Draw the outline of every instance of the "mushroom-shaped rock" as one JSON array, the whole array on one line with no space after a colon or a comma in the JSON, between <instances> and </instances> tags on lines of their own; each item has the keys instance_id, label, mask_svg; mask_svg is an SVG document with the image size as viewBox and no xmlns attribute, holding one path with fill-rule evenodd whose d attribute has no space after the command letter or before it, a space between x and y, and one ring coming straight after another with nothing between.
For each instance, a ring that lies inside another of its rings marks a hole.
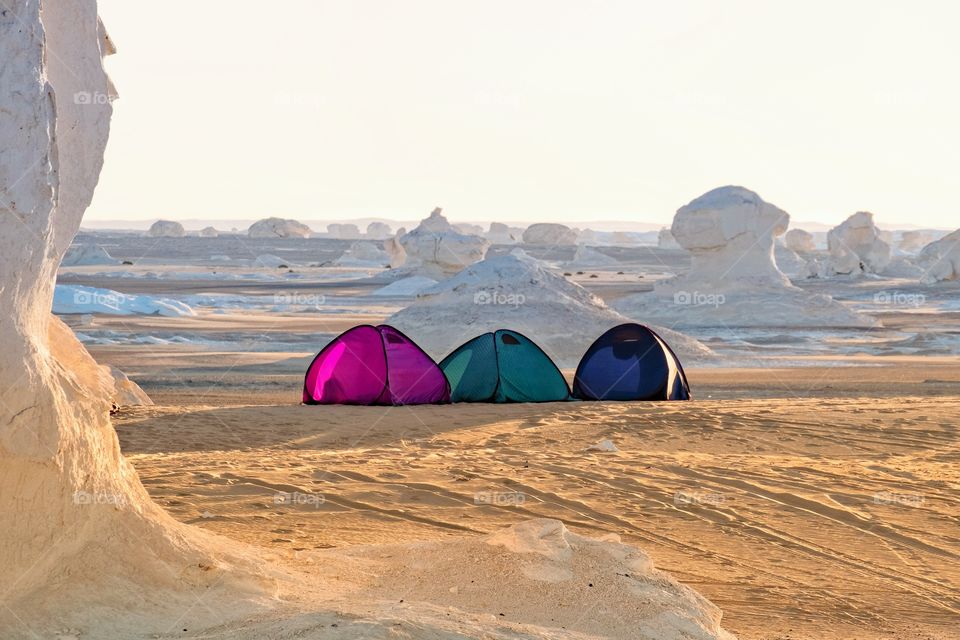
<instances>
[{"instance_id":1,"label":"mushroom-shaped rock","mask_svg":"<svg viewBox=\"0 0 960 640\"><path fill-rule=\"evenodd\" d=\"M200 237L211 238L219 237L219 233L217 229L211 226L207 226L200 230L199 235Z\"/></svg>"},{"instance_id":2,"label":"mushroom-shaped rock","mask_svg":"<svg viewBox=\"0 0 960 640\"><path fill-rule=\"evenodd\" d=\"M923 271L920 280L926 284L931 284L942 281L960 280L960 228L937 241L930 243L921 250L917 260Z\"/></svg>"},{"instance_id":3,"label":"mushroom-shaped rock","mask_svg":"<svg viewBox=\"0 0 960 640\"><path fill-rule=\"evenodd\" d=\"M371 239L380 240L384 240L392 236L391 227L386 223L378 221L370 222L366 229L366 236Z\"/></svg>"},{"instance_id":4,"label":"mushroom-shaped rock","mask_svg":"<svg viewBox=\"0 0 960 640\"><path fill-rule=\"evenodd\" d=\"M284 219L277 217L270 217L258 221L251 226L248 231L249 238L308 238L311 234L311 229L306 225L292 219Z\"/></svg>"},{"instance_id":5,"label":"mushroom-shaped rock","mask_svg":"<svg viewBox=\"0 0 960 640\"><path fill-rule=\"evenodd\" d=\"M891 257L891 249L889 244L883 240L881 232L874 223L873 214L869 212L859 212L850 216L842 223L829 231L827 235L830 271L835 274L847 274L880 273L889 265Z\"/></svg>"},{"instance_id":6,"label":"mushroom-shaped rock","mask_svg":"<svg viewBox=\"0 0 960 640\"><path fill-rule=\"evenodd\" d=\"M785 246L797 254L812 253L816 251L815 239L812 234L802 229L797 228L788 230L784 237L784 242Z\"/></svg>"},{"instance_id":7,"label":"mushroom-shaped rock","mask_svg":"<svg viewBox=\"0 0 960 640\"><path fill-rule=\"evenodd\" d=\"M693 255L690 272L656 284L652 293L641 293L620 299L614 306L625 315L639 321L652 320L679 327L795 326L873 326L877 321L848 309L828 296L810 294L794 286L778 267L774 257L775 237L784 234L789 221L788 213L762 200L759 195L741 187L723 187L707 193L677 211L671 230L678 243ZM783 246L782 251L785 260L790 250ZM790 269L802 270L797 262Z\"/></svg>"},{"instance_id":8,"label":"mushroom-shaped rock","mask_svg":"<svg viewBox=\"0 0 960 640\"><path fill-rule=\"evenodd\" d=\"M182 224L175 221L159 220L152 224L147 233L149 237L184 237L186 232Z\"/></svg>"},{"instance_id":9,"label":"mushroom-shaped rock","mask_svg":"<svg viewBox=\"0 0 960 640\"><path fill-rule=\"evenodd\" d=\"M704 286L721 286L734 280L749 285L782 286L789 282L776 266L773 255L774 239L785 232L789 223L789 215L777 207L762 200L759 195L743 187L728 186L715 189L694 200L677 211L671 229L673 236L680 245L692 254L692 266L687 278Z\"/></svg>"},{"instance_id":10,"label":"mushroom-shaped rock","mask_svg":"<svg viewBox=\"0 0 960 640\"><path fill-rule=\"evenodd\" d=\"M524 231L522 238L524 243L538 245L547 245L556 246L573 245L577 243L578 233L574 230L564 225L555 223L538 223L530 226Z\"/></svg>"},{"instance_id":11,"label":"mushroom-shaped rock","mask_svg":"<svg viewBox=\"0 0 960 640\"><path fill-rule=\"evenodd\" d=\"M435 208L429 217L423 220L417 228L399 238L399 242L406 254L405 269L437 279L448 276L483 258L491 244L483 237L461 234L456 232L444 216L440 208Z\"/></svg>"},{"instance_id":12,"label":"mushroom-shaped rock","mask_svg":"<svg viewBox=\"0 0 960 640\"><path fill-rule=\"evenodd\" d=\"M60 266L112 265L120 264L121 261L112 257L103 247L95 244L71 245L64 258Z\"/></svg>"},{"instance_id":13,"label":"mushroom-shaped rock","mask_svg":"<svg viewBox=\"0 0 960 640\"><path fill-rule=\"evenodd\" d=\"M546 264L517 249L510 254L492 257L471 265L454 276L419 294L413 304L390 317L388 323L399 328L415 339L426 351L439 360L459 345L480 333L507 327L530 336L561 366L575 366L592 340L604 330L629 321L584 288L549 270ZM668 329L656 329L682 358L707 357L713 352L696 340Z\"/></svg>"}]
</instances>

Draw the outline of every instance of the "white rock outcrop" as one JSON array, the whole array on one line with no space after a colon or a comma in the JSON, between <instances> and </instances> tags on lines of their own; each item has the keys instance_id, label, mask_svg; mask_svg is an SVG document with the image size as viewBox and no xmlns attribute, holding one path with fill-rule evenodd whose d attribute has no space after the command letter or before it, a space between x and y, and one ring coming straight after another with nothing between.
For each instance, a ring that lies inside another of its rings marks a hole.
<instances>
[{"instance_id":1,"label":"white rock outcrop","mask_svg":"<svg viewBox=\"0 0 960 640\"><path fill-rule=\"evenodd\" d=\"M389 255L389 266L395 269L403 266L407 260L407 256L406 251L399 240L406 234L406 229L401 227L395 236L384 241L384 251Z\"/></svg>"},{"instance_id":2,"label":"white rock outcrop","mask_svg":"<svg viewBox=\"0 0 960 640\"><path fill-rule=\"evenodd\" d=\"M903 232L898 243L897 248L900 252L908 254L916 254L926 246L936 239L933 233L926 231L911 230Z\"/></svg>"},{"instance_id":3,"label":"white rock outcrop","mask_svg":"<svg viewBox=\"0 0 960 640\"><path fill-rule=\"evenodd\" d=\"M784 243L787 248L798 254L814 253L816 249L814 236L805 230L797 228L788 230L784 237Z\"/></svg>"},{"instance_id":4,"label":"white rock outcrop","mask_svg":"<svg viewBox=\"0 0 960 640\"><path fill-rule=\"evenodd\" d=\"M522 240L523 230L516 227L511 227L503 223L491 222L488 230L484 236L493 244L516 244Z\"/></svg>"},{"instance_id":5,"label":"white rock outcrop","mask_svg":"<svg viewBox=\"0 0 960 640\"><path fill-rule=\"evenodd\" d=\"M219 232L216 228L211 226L207 226L200 230L199 235L201 237L210 238L214 238L219 236Z\"/></svg>"},{"instance_id":6,"label":"white rock outcrop","mask_svg":"<svg viewBox=\"0 0 960 640\"><path fill-rule=\"evenodd\" d=\"M179 523L151 501L132 466L123 457L109 418L111 399L103 383L109 377L84 348L50 313L57 267L75 235L98 180L110 126L114 88L103 70L102 57L113 53L113 44L98 18L96 0L8 0L0 9L0 280L0 480L0 584L5 586L0 616L0 636L55 637L70 628L87 637L118 637L165 632L201 590L212 609L240 604L239 610L264 601L274 587L259 581L252 555L238 552L231 544ZM197 622L213 625L221 615L201 613Z\"/></svg>"},{"instance_id":7,"label":"white rock outcrop","mask_svg":"<svg viewBox=\"0 0 960 640\"><path fill-rule=\"evenodd\" d=\"M384 240L392 236L391 226L383 222L375 221L368 224L366 230L366 237L375 240Z\"/></svg>"},{"instance_id":8,"label":"white rock outcrop","mask_svg":"<svg viewBox=\"0 0 960 640\"><path fill-rule=\"evenodd\" d=\"M653 292L637 294L620 299L614 305L622 314L640 321L651 320L677 327L820 326L873 326L877 321L848 309L828 296L810 294L792 285L774 259L775 238L787 230L790 215L743 187L730 186L714 189L677 210L672 227L672 233L680 245L692 254L690 272L656 283Z\"/></svg>"},{"instance_id":9,"label":"white rock outcrop","mask_svg":"<svg viewBox=\"0 0 960 640\"><path fill-rule=\"evenodd\" d=\"M511 254L489 258L471 265L452 277L420 293L413 304L390 317L387 322L403 330L436 359L442 358L459 345L480 333L508 327L531 337L561 366L574 367L591 342L605 330L629 321L584 288L549 270L545 264L516 249ZM710 356L712 352L700 342L672 330L656 328L682 358L696 359Z\"/></svg>"},{"instance_id":10,"label":"white rock outcrop","mask_svg":"<svg viewBox=\"0 0 960 640\"><path fill-rule=\"evenodd\" d=\"M398 239L406 254L406 260L403 269L408 272L416 271L419 275L424 275L438 280L458 272L468 265L483 259L490 245L489 241L482 237L462 234L457 232L442 214L442 209L436 207L429 217L423 220L418 227Z\"/></svg>"},{"instance_id":11,"label":"white rock outcrop","mask_svg":"<svg viewBox=\"0 0 960 640\"><path fill-rule=\"evenodd\" d=\"M943 281L949 281L960 280L960 228L938 240L929 244L922 249L916 261L923 270L919 279L925 284L931 284Z\"/></svg>"},{"instance_id":12,"label":"white rock outcrop","mask_svg":"<svg viewBox=\"0 0 960 640\"><path fill-rule=\"evenodd\" d=\"M556 223L537 223L528 227L524 232L522 238L523 242L527 244L556 246L575 245L578 239L578 233L565 225Z\"/></svg>"},{"instance_id":13,"label":"white rock outcrop","mask_svg":"<svg viewBox=\"0 0 960 640\"><path fill-rule=\"evenodd\" d=\"M352 240L359 239L361 235L359 227L355 224L349 223L334 223L327 225L327 233L329 237L337 239L343 239Z\"/></svg>"},{"instance_id":14,"label":"white rock outcrop","mask_svg":"<svg viewBox=\"0 0 960 640\"><path fill-rule=\"evenodd\" d=\"M146 234L151 237L173 237L177 238L186 236L186 232L182 224L175 221L159 220L152 224Z\"/></svg>"},{"instance_id":15,"label":"white rock outcrop","mask_svg":"<svg viewBox=\"0 0 960 640\"><path fill-rule=\"evenodd\" d=\"M673 235L672 231L668 228L664 228L659 231L658 238L658 248L668 250L678 250L682 248Z\"/></svg>"},{"instance_id":16,"label":"white rock outcrop","mask_svg":"<svg viewBox=\"0 0 960 640\"><path fill-rule=\"evenodd\" d=\"M252 225L248 230L248 236L251 238L309 238L312 232L308 226L292 219L284 219L277 217L270 217L258 221Z\"/></svg>"},{"instance_id":17,"label":"white rock outcrop","mask_svg":"<svg viewBox=\"0 0 960 640\"><path fill-rule=\"evenodd\" d=\"M380 268L390 266L390 256L371 241L359 241L352 244L348 250L333 262L338 266Z\"/></svg>"},{"instance_id":18,"label":"white rock outcrop","mask_svg":"<svg viewBox=\"0 0 960 640\"><path fill-rule=\"evenodd\" d=\"M121 261L112 257L103 247L95 244L83 244L81 245L72 245L68 250L61 263L64 267L75 266L102 265L116 265L121 263Z\"/></svg>"},{"instance_id":19,"label":"white rock outcrop","mask_svg":"<svg viewBox=\"0 0 960 640\"><path fill-rule=\"evenodd\" d=\"M827 237L829 257L828 268L834 274L843 275L876 274L883 272L891 261L891 247L882 237L881 232L874 223L873 214L869 212L859 212L850 216L842 223L829 231Z\"/></svg>"}]
</instances>

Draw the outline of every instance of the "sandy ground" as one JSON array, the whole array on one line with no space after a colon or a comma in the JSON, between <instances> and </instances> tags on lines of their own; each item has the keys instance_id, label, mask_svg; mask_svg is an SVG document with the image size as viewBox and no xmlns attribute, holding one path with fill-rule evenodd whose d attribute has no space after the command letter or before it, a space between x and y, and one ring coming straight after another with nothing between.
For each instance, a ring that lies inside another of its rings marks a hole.
<instances>
[{"instance_id":1,"label":"sandy ground","mask_svg":"<svg viewBox=\"0 0 960 640\"><path fill-rule=\"evenodd\" d=\"M891 366L819 367L773 370L704 369L690 372L697 400L690 403L586 403L377 408L296 406L285 380L282 390L249 392L208 389L185 404L181 389L152 391L158 406L126 409L115 419L121 444L154 499L182 521L273 550L294 566L304 551L363 544L433 540L486 532L533 517L559 518L573 531L596 537L611 532L649 552L656 565L706 596L724 611L724 627L746 639L954 638L960 607L960 454L956 419L960 412L960 363L946 357L938 362L906 360ZM604 438L615 442L618 452L585 451Z\"/></svg>"}]
</instances>

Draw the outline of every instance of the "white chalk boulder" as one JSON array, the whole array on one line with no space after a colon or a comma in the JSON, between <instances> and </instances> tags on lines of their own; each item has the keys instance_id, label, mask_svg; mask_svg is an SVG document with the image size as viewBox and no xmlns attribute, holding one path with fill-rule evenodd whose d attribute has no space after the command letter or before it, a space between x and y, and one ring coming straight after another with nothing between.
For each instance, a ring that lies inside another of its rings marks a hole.
<instances>
[{"instance_id":1,"label":"white chalk boulder","mask_svg":"<svg viewBox=\"0 0 960 640\"><path fill-rule=\"evenodd\" d=\"M378 221L370 222L366 229L366 236L371 239L378 240L384 240L392 236L392 232L391 227L386 223Z\"/></svg>"},{"instance_id":2,"label":"white chalk boulder","mask_svg":"<svg viewBox=\"0 0 960 640\"><path fill-rule=\"evenodd\" d=\"M270 217L258 221L252 225L248 230L248 236L251 238L309 238L312 232L310 228L306 225L292 219L284 219L277 217Z\"/></svg>"},{"instance_id":3,"label":"white chalk boulder","mask_svg":"<svg viewBox=\"0 0 960 640\"><path fill-rule=\"evenodd\" d=\"M891 259L891 247L883 238L881 232L874 223L873 214L869 212L859 212L850 216L842 223L828 232L829 269L833 274L844 275L879 274L887 267Z\"/></svg>"},{"instance_id":4,"label":"white chalk boulder","mask_svg":"<svg viewBox=\"0 0 960 640\"><path fill-rule=\"evenodd\" d=\"M337 266L361 267L380 268L390 266L390 256L373 242L365 241L359 241L352 244L347 251L334 261Z\"/></svg>"},{"instance_id":5,"label":"white chalk boulder","mask_svg":"<svg viewBox=\"0 0 960 640\"><path fill-rule=\"evenodd\" d=\"M186 233L185 229L181 223L175 221L159 220L152 224L147 233L149 237L184 237Z\"/></svg>"},{"instance_id":6,"label":"white chalk boulder","mask_svg":"<svg viewBox=\"0 0 960 640\"><path fill-rule=\"evenodd\" d=\"M522 229L515 227L511 227L503 223L491 222L488 230L484 236L493 244L515 244L521 241L523 233Z\"/></svg>"},{"instance_id":7,"label":"white chalk boulder","mask_svg":"<svg viewBox=\"0 0 960 640\"><path fill-rule=\"evenodd\" d=\"M679 244L691 253L691 267L688 273L656 283L653 292L626 296L613 305L623 314L639 321L651 320L678 327L821 326L875 326L876 320L848 309L828 296L810 294L794 286L778 267L774 257L775 238L786 231L789 221L788 213L761 199L759 195L742 187L728 186L710 191L677 211L671 230Z\"/></svg>"},{"instance_id":8,"label":"white chalk boulder","mask_svg":"<svg viewBox=\"0 0 960 640\"><path fill-rule=\"evenodd\" d=\"M788 230L784 237L784 243L787 248L798 254L804 254L816 252L816 248L814 236L805 230L797 228Z\"/></svg>"},{"instance_id":9,"label":"white chalk boulder","mask_svg":"<svg viewBox=\"0 0 960 640\"><path fill-rule=\"evenodd\" d=\"M960 228L937 241L930 243L921 250L917 262L923 270L920 277L921 281L926 284L931 284L943 281L951 281L960 280Z\"/></svg>"},{"instance_id":10,"label":"white chalk boulder","mask_svg":"<svg viewBox=\"0 0 960 640\"><path fill-rule=\"evenodd\" d=\"M453 274L473 263L483 259L490 245L489 241L482 237L458 233L442 214L442 209L436 207L429 217L423 220L417 228L399 238L399 243L403 248L406 255L404 270L417 272L422 275L439 279Z\"/></svg>"},{"instance_id":11,"label":"white chalk boulder","mask_svg":"<svg viewBox=\"0 0 960 640\"><path fill-rule=\"evenodd\" d=\"M327 235L332 238L352 240L359 239L361 235L359 228L356 224L348 223L336 223L327 225Z\"/></svg>"},{"instance_id":12,"label":"white chalk boulder","mask_svg":"<svg viewBox=\"0 0 960 640\"><path fill-rule=\"evenodd\" d=\"M897 247L900 252L908 254L916 254L926 246L936 239L933 233L926 231L911 230L903 232Z\"/></svg>"},{"instance_id":13,"label":"white chalk boulder","mask_svg":"<svg viewBox=\"0 0 960 640\"><path fill-rule=\"evenodd\" d=\"M211 226L207 226L200 230L199 235L200 237L209 238L214 238L219 236L219 232L216 228Z\"/></svg>"},{"instance_id":14,"label":"white chalk boulder","mask_svg":"<svg viewBox=\"0 0 960 640\"><path fill-rule=\"evenodd\" d=\"M555 223L538 223L530 226L524 231L522 238L523 242L527 244L559 246L570 245L576 245L579 234L574 230L564 225Z\"/></svg>"},{"instance_id":15,"label":"white chalk boulder","mask_svg":"<svg viewBox=\"0 0 960 640\"><path fill-rule=\"evenodd\" d=\"M103 247L93 244L84 244L80 245L72 245L68 250L60 266L116 265L122 262L112 257Z\"/></svg>"}]
</instances>

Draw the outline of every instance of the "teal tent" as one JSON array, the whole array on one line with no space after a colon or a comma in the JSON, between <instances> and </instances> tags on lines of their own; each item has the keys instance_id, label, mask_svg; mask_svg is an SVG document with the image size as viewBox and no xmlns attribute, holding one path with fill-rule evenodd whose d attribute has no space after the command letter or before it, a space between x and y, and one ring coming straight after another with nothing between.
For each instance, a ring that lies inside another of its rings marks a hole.
<instances>
[{"instance_id":1,"label":"teal tent","mask_svg":"<svg viewBox=\"0 0 960 640\"><path fill-rule=\"evenodd\" d=\"M553 362L534 342L517 332L508 330L500 330L475 337L452 352L439 365L450 383L452 402L544 402L565 401L570 399L570 390L562 374Z\"/></svg>"}]
</instances>

